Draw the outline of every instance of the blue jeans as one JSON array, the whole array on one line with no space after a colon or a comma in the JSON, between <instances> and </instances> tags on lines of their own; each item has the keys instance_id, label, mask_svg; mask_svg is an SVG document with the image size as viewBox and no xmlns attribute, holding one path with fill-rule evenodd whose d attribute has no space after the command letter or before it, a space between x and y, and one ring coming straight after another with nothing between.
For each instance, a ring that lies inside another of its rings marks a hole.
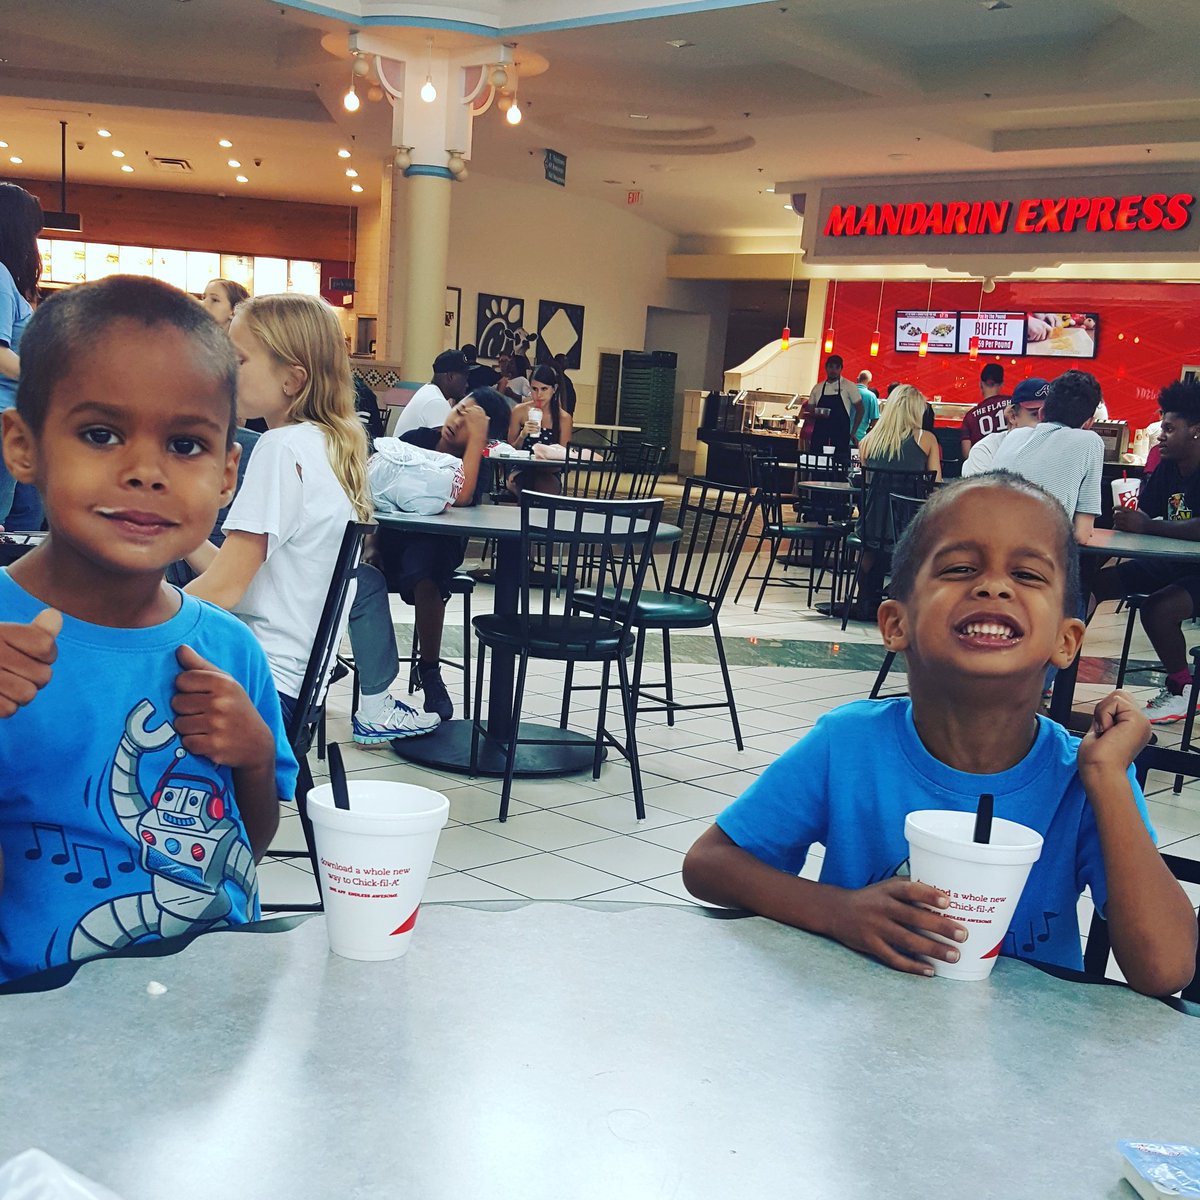
<instances>
[{"instance_id":1,"label":"blue jeans","mask_svg":"<svg viewBox=\"0 0 1200 1200\"><path fill-rule=\"evenodd\" d=\"M28 532L41 530L44 518L44 509L37 489L31 484L16 483L8 519L2 522L8 530Z\"/></svg>"},{"instance_id":2,"label":"blue jeans","mask_svg":"<svg viewBox=\"0 0 1200 1200\"><path fill-rule=\"evenodd\" d=\"M16 481L7 470L3 463L2 457L0 457L0 525L8 529L7 520L13 500L16 485Z\"/></svg>"}]
</instances>

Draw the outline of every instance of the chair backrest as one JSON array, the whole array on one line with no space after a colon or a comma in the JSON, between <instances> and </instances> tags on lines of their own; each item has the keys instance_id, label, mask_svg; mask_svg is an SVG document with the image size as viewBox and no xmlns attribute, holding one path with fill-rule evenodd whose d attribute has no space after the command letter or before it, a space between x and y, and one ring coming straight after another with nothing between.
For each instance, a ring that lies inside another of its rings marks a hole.
<instances>
[{"instance_id":1,"label":"chair backrest","mask_svg":"<svg viewBox=\"0 0 1200 1200\"><path fill-rule=\"evenodd\" d=\"M650 562L663 504L663 499L625 500L566 497L526 491L521 495L522 578L520 582L519 618L524 634L565 641L581 657L593 652L599 639L632 639L631 622ZM592 604L573 616L575 591L590 586L593 576L629 602L619 611Z\"/></svg>"},{"instance_id":2,"label":"chair backrest","mask_svg":"<svg viewBox=\"0 0 1200 1200\"><path fill-rule=\"evenodd\" d=\"M619 448L619 459L623 482L617 487L624 499L645 499L653 497L666 462L668 450L666 446L643 442L623 445ZM628 474L628 481L623 479Z\"/></svg>"},{"instance_id":3,"label":"chair backrest","mask_svg":"<svg viewBox=\"0 0 1200 1200\"><path fill-rule=\"evenodd\" d=\"M781 467L778 454L772 451L748 450L746 456L747 475L753 494L752 503L759 509L762 521L767 525L778 525L783 523L785 502L794 499L794 476L790 466L786 471Z\"/></svg>"},{"instance_id":4,"label":"chair backrest","mask_svg":"<svg viewBox=\"0 0 1200 1200\"><path fill-rule=\"evenodd\" d=\"M361 559L364 537L376 528L374 524L351 521L347 524L338 553L304 677L287 732L288 741L298 756L306 753L323 706L325 692L342 632L350 585Z\"/></svg>"},{"instance_id":5,"label":"chair backrest","mask_svg":"<svg viewBox=\"0 0 1200 1200\"><path fill-rule=\"evenodd\" d=\"M1143 792L1150 770L1156 770L1169 774L1200 778L1200 754L1171 749L1153 744L1142 749L1135 761L1135 775ZM1106 920L1094 913L1089 931L1084 957L1084 972L1098 979L1105 976L1111 944ZM1162 858L1177 880L1194 885L1200 885L1200 861L1164 853ZM1181 999L1200 1004L1200 946L1198 946L1195 974L1191 982L1181 993Z\"/></svg>"},{"instance_id":6,"label":"chair backrest","mask_svg":"<svg viewBox=\"0 0 1200 1200\"><path fill-rule=\"evenodd\" d=\"M616 446L587 446L572 442L565 447L566 454L561 485L563 495L578 498L612 499L619 478Z\"/></svg>"},{"instance_id":7,"label":"chair backrest","mask_svg":"<svg viewBox=\"0 0 1200 1200\"><path fill-rule=\"evenodd\" d=\"M679 594L706 601L718 612L731 580L746 537L753 510L750 489L697 477L686 479L679 512L679 521L682 531L681 539L673 545L663 588L665 592Z\"/></svg>"},{"instance_id":8,"label":"chair backrest","mask_svg":"<svg viewBox=\"0 0 1200 1200\"><path fill-rule=\"evenodd\" d=\"M891 497L893 493L916 499L925 499L931 494L936 480L936 473L928 471L909 471L866 465L863 469L863 493L860 511L859 535L866 545L890 552L896 539L892 536Z\"/></svg>"},{"instance_id":9,"label":"chair backrest","mask_svg":"<svg viewBox=\"0 0 1200 1200\"><path fill-rule=\"evenodd\" d=\"M891 493L889 498L891 529L891 537L893 545L898 541L921 508L927 501L927 497L920 497Z\"/></svg>"}]
</instances>

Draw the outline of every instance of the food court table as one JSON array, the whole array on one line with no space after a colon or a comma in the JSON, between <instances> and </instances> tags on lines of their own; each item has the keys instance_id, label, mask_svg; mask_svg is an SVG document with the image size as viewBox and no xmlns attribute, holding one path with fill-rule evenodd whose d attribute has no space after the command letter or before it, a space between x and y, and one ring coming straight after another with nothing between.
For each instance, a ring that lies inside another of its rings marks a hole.
<instances>
[{"instance_id":1,"label":"food court table","mask_svg":"<svg viewBox=\"0 0 1200 1200\"><path fill-rule=\"evenodd\" d=\"M282 932L209 933L173 957L92 962L56 992L0 998L1 1161L35 1144L128 1200L313 1200L411 1197L427 1200L741 1200L794 1196L803 1200L1129 1200L1114 1144L1121 1138L1196 1141L1194 1085L1200 1074L1200 1027L1193 1018L1119 987L1067 982L1004 958L986 983L929 980L895 973L825 940L757 918L722 919L693 908L532 904L519 907L425 906L409 956L392 962L349 962L329 955L321 917Z\"/></svg>"},{"instance_id":2,"label":"food court table","mask_svg":"<svg viewBox=\"0 0 1200 1200\"><path fill-rule=\"evenodd\" d=\"M1090 541L1080 545L1082 590L1086 601L1090 588L1090 581L1096 570L1109 558L1141 560L1174 560L1200 572L1200 543L1182 539L1097 528L1093 530ZM1066 726L1071 713L1080 655L1070 666L1056 674L1049 711L1051 718Z\"/></svg>"},{"instance_id":3,"label":"food court table","mask_svg":"<svg viewBox=\"0 0 1200 1200\"><path fill-rule=\"evenodd\" d=\"M384 527L461 538L496 539L497 546L494 611L498 614L517 616L521 575L520 546L521 509L516 505L479 505L453 508L439 514L375 513L375 520ZM593 737L551 726L521 721L520 736L554 741L552 745L518 745L515 771L518 776L553 776L591 769L595 744ZM504 753L500 743L508 739L513 704L515 655L497 647L489 656L491 669L487 703L487 728L492 741L479 740L479 774L504 775ZM472 723L468 716L442 723L433 733L417 738L395 739L392 744L397 753L408 761L456 772L469 772ZM677 541L681 532L677 526L659 523L656 535L657 542ZM601 532L603 523L599 518L585 517L584 528ZM472 646L466 645L463 654L472 653Z\"/></svg>"}]
</instances>

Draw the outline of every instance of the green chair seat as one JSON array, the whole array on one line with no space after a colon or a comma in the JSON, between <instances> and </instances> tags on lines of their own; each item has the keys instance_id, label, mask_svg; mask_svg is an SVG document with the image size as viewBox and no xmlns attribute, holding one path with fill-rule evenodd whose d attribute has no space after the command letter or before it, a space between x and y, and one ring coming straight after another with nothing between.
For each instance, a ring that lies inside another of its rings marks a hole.
<instances>
[{"instance_id":1,"label":"green chair seat","mask_svg":"<svg viewBox=\"0 0 1200 1200\"><path fill-rule=\"evenodd\" d=\"M529 622L510 616L490 614L474 617L473 624L477 637L492 648L504 647L519 653L523 647L534 657L567 661L603 661L619 655L628 656L633 650L633 639L628 637L623 647L618 624L612 623L612 636L606 636L603 622L599 628L591 618L563 616L554 616Z\"/></svg>"},{"instance_id":2,"label":"green chair seat","mask_svg":"<svg viewBox=\"0 0 1200 1200\"><path fill-rule=\"evenodd\" d=\"M680 594L644 591L634 609L632 622L634 626L648 628L702 628L711 624L714 616L712 606L706 601ZM574 600L577 607L586 611L594 611L598 596L594 589L580 589L575 594ZM601 611L625 612L625 605L613 594L612 589L604 589Z\"/></svg>"}]
</instances>

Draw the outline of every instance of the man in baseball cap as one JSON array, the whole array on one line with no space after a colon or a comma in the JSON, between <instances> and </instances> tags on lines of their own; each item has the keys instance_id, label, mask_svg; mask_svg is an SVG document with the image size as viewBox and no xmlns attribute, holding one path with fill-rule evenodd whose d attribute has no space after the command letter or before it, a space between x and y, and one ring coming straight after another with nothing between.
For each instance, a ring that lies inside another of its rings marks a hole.
<instances>
[{"instance_id":1,"label":"man in baseball cap","mask_svg":"<svg viewBox=\"0 0 1200 1200\"><path fill-rule=\"evenodd\" d=\"M1035 377L1023 380L1017 385L1008 401L1005 411L1005 427L984 437L973 445L967 458L962 467L962 476L968 476L982 474L992 469L994 455L1008 432L1015 429L1033 426L1039 424L1043 404L1049 391L1049 382L1042 378Z\"/></svg>"},{"instance_id":2,"label":"man in baseball cap","mask_svg":"<svg viewBox=\"0 0 1200 1200\"><path fill-rule=\"evenodd\" d=\"M416 428L441 428L454 405L466 395L468 374L470 367L467 357L460 350L447 350L438 355L433 364L431 382L419 388L405 406L392 433L397 437Z\"/></svg>"}]
</instances>

